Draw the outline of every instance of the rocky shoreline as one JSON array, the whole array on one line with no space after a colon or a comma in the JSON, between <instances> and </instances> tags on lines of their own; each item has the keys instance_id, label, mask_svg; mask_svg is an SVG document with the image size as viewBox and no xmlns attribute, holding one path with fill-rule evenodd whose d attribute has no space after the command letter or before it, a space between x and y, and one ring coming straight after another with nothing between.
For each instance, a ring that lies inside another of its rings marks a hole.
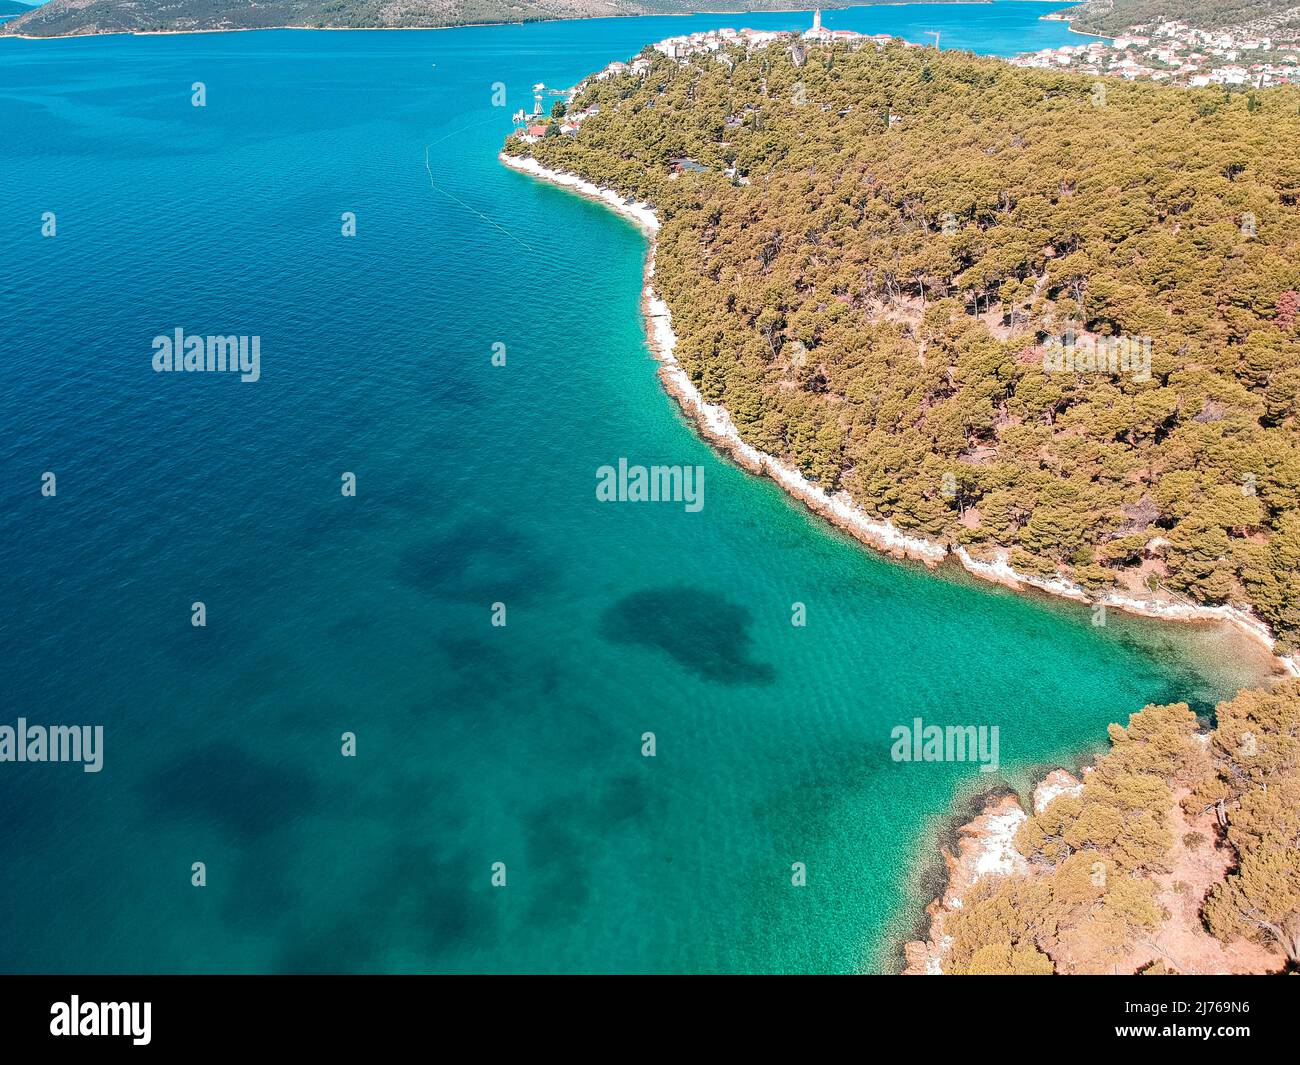
<instances>
[{"instance_id":1,"label":"rocky shoreline","mask_svg":"<svg viewBox=\"0 0 1300 1065\"><path fill-rule=\"evenodd\" d=\"M948 915L962 908L964 897L977 882L988 876L1024 875L1030 872L1028 863L1015 847L1015 835L1028 816L1015 793L1000 792L987 797L978 816L958 827L955 849L945 847L941 853L946 869L945 885L942 894L927 906L928 930L925 940L908 942L903 949L905 964L902 975L943 975L945 957L952 943L945 926ZM1063 794L1077 795L1082 789L1082 781L1064 769L1054 769L1040 781L1033 791L1033 811L1040 814L1055 799Z\"/></svg>"},{"instance_id":2,"label":"rocky shoreline","mask_svg":"<svg viewBox=\"0 0 1300 1065\"><path fill-rule=\"evenodd\" d=\"M1099 604L1128 613L1173 622L1228 622L1271 652L1281 673L1300 677L1300 655L1282 656L1275 651L1275 640L1267 625L1251 613L1231 606L1210 607L1114 590L1098 597L1063 577L1047 578L1021 573L1009 565L1006 550L1000 550L990 559L976 559L964 548L904 532L888 521L871 517L842 490L832 495L806 479L800 471L743 441L726 408L706 402L675 357L676 337L672 329L671 310L653 288L656 242L660 222L653 208L571 173L547 168L531 157L510 156L503 152L498 157L505 166L598 201L637 224L650 238L644 274L642 305L650 348L660 364L660 379L704 437L748 471L768 476L807 507L863 543L890 556L918 561L932 569L952 558L973 576L1023 593L1028 588L1081 603Z\"/></svg>"}]
</instances>

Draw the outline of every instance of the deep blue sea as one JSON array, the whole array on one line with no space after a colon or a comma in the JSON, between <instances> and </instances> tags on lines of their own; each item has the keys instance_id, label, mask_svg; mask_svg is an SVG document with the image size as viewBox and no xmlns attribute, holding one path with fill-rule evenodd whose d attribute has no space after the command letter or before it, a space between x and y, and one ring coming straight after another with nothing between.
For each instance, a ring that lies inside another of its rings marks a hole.
<instances>
[{"instance_id":1,"label":"deep blue sea","mask_svg":"<svg viewBox=\"0 0 1300 1065\"><path fill-rule=\"evenodd\" d=\"M661 390L637 315L644 237L604 208L500 167L495 154L535 81L560 88L667 35L716 26L806 27L807 13L564 22L435 32L272 32L0 42L0 493L0 721L104 726L104 768L0 762L0 971L853 971L891 968L926 899L925 863L953 800L1103 744L1106 726L1153 700L1190 699L1203 710L1259 675L1259 661L1216 630L1166 627L1023 598L878 558L708 449ZM857 8L825 13L825 24L1004 53L1066 42L1064 26L1037 19L1052 3ZM919 716L928 722L1000 725L1001 772L890 760L890 729ZM705 507L597 503L595 469L620 458L705 468ZM260 380L152 371L152 339L174 331L260 336ZM806 604L807 627L791 625L792 602ZM806 863L807 886L792 886L792 863ZM343 732L356 734L356 757L341 756ZM507 86L507 107L492 107L493 83ZM355 213L356 236L341 236L342 213Z\"/></svg>"}]
</instances>

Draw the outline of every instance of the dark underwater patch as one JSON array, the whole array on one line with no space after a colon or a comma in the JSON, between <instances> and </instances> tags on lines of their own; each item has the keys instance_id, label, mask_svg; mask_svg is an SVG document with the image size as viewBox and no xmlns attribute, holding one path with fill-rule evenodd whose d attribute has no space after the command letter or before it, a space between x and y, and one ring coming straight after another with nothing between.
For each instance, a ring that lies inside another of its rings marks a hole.
<instances>
[{"instance_id":1,"label":"dark underwater patch","mask_svg":"<svg viewBox=\"0 0 1300 1065\"><path fill-rule=\"evenodd\" d=\"M610 778L600 789L572 793L544 802L526 823L526 863L520 879L531 901L527 912L529 923L545 924L564 923L579 920L590 899L590 879L575 875L575 868L590 849L592 839L606 841L614 832L629 829L645 821L653 799L641 775L629 773Z\"/></svg>"},{"instance_id":2,"label":"dark underwater patch","mask_svg":"<svg viewBox=\"0 0 1300 1065\"><path fill-rule=\"evenodd\" d=\"M485 875L477 888L469 880L483 865L466 854L453 859L439 856L437 848L403 844L393 848L383 862L369 867L362 889L327 920L296 929L286 937L278 953L275 971L290 973L385 972L385 957L392 951L422 954L430 971L439 969L439 960L452 950L493 944L499 939L498 911Z\"/></svg>"},{"instance_id":3,"label":"dark underwater patch","mask_svg":"<svg viewBox=\"0 0 1300 1065\"><path fill-rule=\"evenodd\" d=\"M776 675L772 665L751 658L751 611L716 594L686 587L641 590L626 596L603 614L600 629L602 637L613 644L650 647L662 652L696 676L721 684L772 684Z\"/></svg>"},{"instance_id":4,"label":"dark underwater patch","mask_svg":"<svg viewBox=\"0 0 1300 1065\"><path fill-rule=\"evenodd\" d=\"M461 523L450 535L416 542L402 551L394 575L404 585L429 595L461 602L488 604L500 600L509 606L531 602L555 584L555 568L532 542L500 521L480 519Z\"/></svg>"},{"instance_id":5,"label":"dark underwater patch","mask_svg":"<svg viewBox=\"0 0 1300 1065\"><path fill-rule=\"evenodd\" d=\"M238 838L256 838L290 822L315 808L317 791L311 778L302 772L263 760L231 742L216 742L189 753L146 780L142 786L150 807L160 814L175 817L195 817L217 825Z\"/></svg>"}]
</instances>

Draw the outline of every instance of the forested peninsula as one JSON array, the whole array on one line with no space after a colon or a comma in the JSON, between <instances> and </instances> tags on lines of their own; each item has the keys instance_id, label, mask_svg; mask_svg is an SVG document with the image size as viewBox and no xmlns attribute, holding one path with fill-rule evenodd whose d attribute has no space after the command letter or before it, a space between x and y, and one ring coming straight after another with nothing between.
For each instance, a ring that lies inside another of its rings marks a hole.
<instances>
[{"instance_id":1,"label":"forested peninsula","mask_svg":"<svg viewBox=\"0 0 1300 1065\"><path fill-rule=\"evenodd\" d=\"M1284 653L1300 642L1300 453L1297 431L1300 397L1300 157L1277 149L1300 134L1300 91L1224 93L1090 79L880 41L787 41L670 59L652 49L585 82L546 121L523 128L504 149L652 206L658 218L653 286L671 310L677 361L706 401L726 406L745 441L895 526L1099 593L1111 587L1202 604L1240 604L1267 621ZM938 973L1283 972L1300 966L1300 681L1290 680L1219 705L1211 729L1184 704L1148 707L1111 731L1112 750L1076 778L1058 771L1036 790L1031 815L1014 795L996 801L967 828L925 941L908 945L908 971Z\"/></svg>"},{"instance_id":2,"label":"forested peninsula","mask_svg":"<svg viewBox=\"0 0 1300 1065\"><path fill-rule=\"evenodd\" d=\"M1266 622L1286 654L1300 637L1300 155L1277 150L1300 134L1300 91L1187 90L1015 68L992 58L862 40L842 43L786 42L672 60L649 48L632 67L588 80L545 128L508 141L505 149L651 204L660 217L654 286L672 311L677 359L707 401L725 406L746 441L883 521L1032 575L1058 577L1094 594L1111 589L1199 604L1241 604Z\"/></svg>"}]
</instances>

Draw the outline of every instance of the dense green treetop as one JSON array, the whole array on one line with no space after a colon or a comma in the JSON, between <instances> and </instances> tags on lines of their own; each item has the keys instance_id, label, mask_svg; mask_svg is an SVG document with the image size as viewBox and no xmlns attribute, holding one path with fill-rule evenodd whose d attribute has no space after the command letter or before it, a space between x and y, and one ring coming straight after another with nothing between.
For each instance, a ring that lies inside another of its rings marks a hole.
<instances>
[{"instance_id":1,"label":"dense green treetop","mask_svg":"<svg viewBox=\"0 0 1300 1065\"><path fill-rule=\"evenodd\" d=\"M1127 727L1111 726L1112 751L1097 761L1078 795L1060 795L1021 826L1015 843L1030 863L1031 874L983 878L947 918L943 932L951 938L944 971L955 974L1131 971L1157 960L1165 972L1176 959L1162 956L1150 943L1164 922L1175 918L1156 877L1172 872L1181 854L1216 845L1229 850L1225 873L1213 881L1190 919L1225 943L1244 938L1256 942L1277 960L1263 964L1267 971L1300 969L1300 681L1290 680L1269 690L1244 692L1216 709L1217 727L1207 735L1199 732L1196 716L1184 704L1149 706L1131 717ZM1175 790L1186 796L1181 806L1201 825L1212 810L1213 838L1200 831L1176 839L1173 831Z\"/></svg>"}]
</instances>

